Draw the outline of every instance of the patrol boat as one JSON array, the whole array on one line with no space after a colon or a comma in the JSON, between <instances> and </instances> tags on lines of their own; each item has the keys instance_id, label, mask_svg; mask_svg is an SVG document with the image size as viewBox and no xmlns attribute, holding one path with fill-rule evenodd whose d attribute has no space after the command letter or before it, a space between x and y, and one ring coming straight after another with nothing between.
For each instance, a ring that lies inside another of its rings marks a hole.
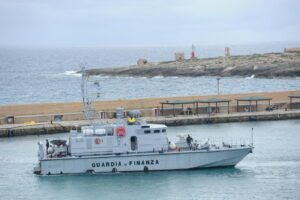
<instances>
[{"instance_id":1,"label":"patrol boat","mask_svg":"<svg viewBox=\"0 0 300 200\"><path fill-rule=\"evenodd\" d=\"M216 144L211 140L207 140L202 142L193 141L188 143L185 135L179 135L179 139L175 142L171 142L167 136L167 126L160 124L149 124L142 120L138 111L134 111L128 112L129 119L124 118L124 112L122 107L116 110L116 121L111 124L96 124L91 121L91 125L87 126L83 126L80 130L75 129L70 131L69 140L53 140L47 145L42 144L42 142L38 142L38 166L34 168L34 173L44 175L66 174L89 173L118 172L173 170L183 170L201 168L219 167L234 166L238 163L248 154L252 152L253 148L253 142L249 144L230 144L223 142ZM91 116L92 111L91 106L91 102L84 97L83 100L87 119ZM83 90L86 86L82 85Z\"/></svg>"}]
</instances>

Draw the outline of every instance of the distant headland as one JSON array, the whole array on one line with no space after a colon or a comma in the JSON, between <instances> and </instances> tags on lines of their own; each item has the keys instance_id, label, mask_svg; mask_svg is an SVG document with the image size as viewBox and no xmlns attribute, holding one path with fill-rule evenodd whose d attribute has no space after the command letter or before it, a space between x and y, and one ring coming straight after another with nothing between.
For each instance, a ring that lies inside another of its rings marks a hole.
<instances>
[{"instance_id":1,"label":"distant headland","mask_svg":"<svg viewBox=\"0 0 300 200\"><path fill-rule=\"evenodd\" d=\"M139 59L136 65L122 67L104 68L90 69L85 72L91 75L125 76L147 77L162 76L188 76L192 77L199 76L219 76L223 77L238 76L251 76L268 78L281 77L300 77L300 48L295 48L285 49L285 51L280 53L270 53L246 55L237 55L231 56L227 47L225 50L225 56L210 58L201 58L193 57L189 59L185 59L183 53L175 53L175 61L152 62L142 58Z\"/></svg>"}]
</instances>

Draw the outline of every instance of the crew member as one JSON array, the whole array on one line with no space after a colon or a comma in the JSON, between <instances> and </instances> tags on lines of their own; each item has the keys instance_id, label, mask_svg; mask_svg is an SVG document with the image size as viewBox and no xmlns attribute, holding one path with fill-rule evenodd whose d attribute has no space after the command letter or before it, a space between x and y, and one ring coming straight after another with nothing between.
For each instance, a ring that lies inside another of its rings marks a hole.
<instances>
[{"instance_id":1,"label":"crew member","mask_svg":"<svg viewBox=\"0 0 300 200\"><path fill-rule=\"evenodd\" d=\"M189 134L186 139L186 141L191 151L192 147L192 143L193 139Z\"/></svg>"},{"instance_id":2,"label":"crew member","mask_svg":"<svg viewBox=\"0 0 300 200\"><path fill-rule=\"evenodd\" d=\"M48 139L46 139L46 140L46 152L48 155L49 143Z\"/></svg>"},{"instance_id":3,"label":"crew member","mask_svg":"<svg viewBox=\"0 0 300 200\"><path fill-rule=\"evenodd\" d=\"M133 117L129 117L128 120L128 125L132 125L136 123L136 119Z\"/></svg>"}]
</instances>

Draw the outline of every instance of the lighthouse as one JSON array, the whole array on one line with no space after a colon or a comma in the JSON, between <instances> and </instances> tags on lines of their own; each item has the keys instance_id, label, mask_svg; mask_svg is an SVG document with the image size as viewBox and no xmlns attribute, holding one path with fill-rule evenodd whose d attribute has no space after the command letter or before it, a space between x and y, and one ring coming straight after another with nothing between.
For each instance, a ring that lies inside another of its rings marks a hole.
<instances>
[{"instance_id":1,"label":"lighthouse","mask_svg":"<svg viewBox=\"0 0 300 200\"><path fill-rule=\"evenodd\" d=\"M196 49L194 45L192 45L191 59L195 59L196 57Z\"/></svg>"}]
</instances>

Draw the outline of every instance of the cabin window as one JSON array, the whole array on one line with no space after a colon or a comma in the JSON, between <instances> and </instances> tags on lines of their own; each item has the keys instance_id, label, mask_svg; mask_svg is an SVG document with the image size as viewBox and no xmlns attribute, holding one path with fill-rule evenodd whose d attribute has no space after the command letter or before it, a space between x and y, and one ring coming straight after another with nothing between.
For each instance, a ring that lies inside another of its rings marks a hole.
<instances>
[{"instance_id":1,"label":"cabin window","mask_svg":"<svg viewBox=\"0 0 300 200\"><path fill-rule=\"evenodd\" d=\"M165 133L166 131L166 129L163 129L162 132Z\"/></svg>"},{"instance_id":2,"label":"cabin window","mask_svg":"<svg viewBox=\"0 0 300 200\"><path fill-rule=\"evenodd\" d=\"M137 137L136 136L132 136L130 139L131 145L131 149L132 151L137 150Z\"/></svg>"},{"instance_id":3,"label":"cabin window","mask_svg":"<svg viewBox=\"0 0 300 200\"><path fill-rule=\"evenodd\" d=\"M114 134L114 129L109 127L105 129L105 133L106 132L108 136L113 136Z\"/></svg>"},{"instance_id":4,"label":"cabin window","mask_svg":"<svg viewBox=\"0 0 300 200\"><path fill-rule=\"evenodd\" d=\"M149 130L145 130L144 133L146 134L150 134L152 132Z\"/></svg>"},{"instance_id":5,"label":"cabin window","mask_svg":"<svg viewBox=\"0 0 300 200\"><path fill-rule=\"evenodd\" d=\"M154 130L154 133L160 133L160 130Z\"/></svg>"}]
</instances>

